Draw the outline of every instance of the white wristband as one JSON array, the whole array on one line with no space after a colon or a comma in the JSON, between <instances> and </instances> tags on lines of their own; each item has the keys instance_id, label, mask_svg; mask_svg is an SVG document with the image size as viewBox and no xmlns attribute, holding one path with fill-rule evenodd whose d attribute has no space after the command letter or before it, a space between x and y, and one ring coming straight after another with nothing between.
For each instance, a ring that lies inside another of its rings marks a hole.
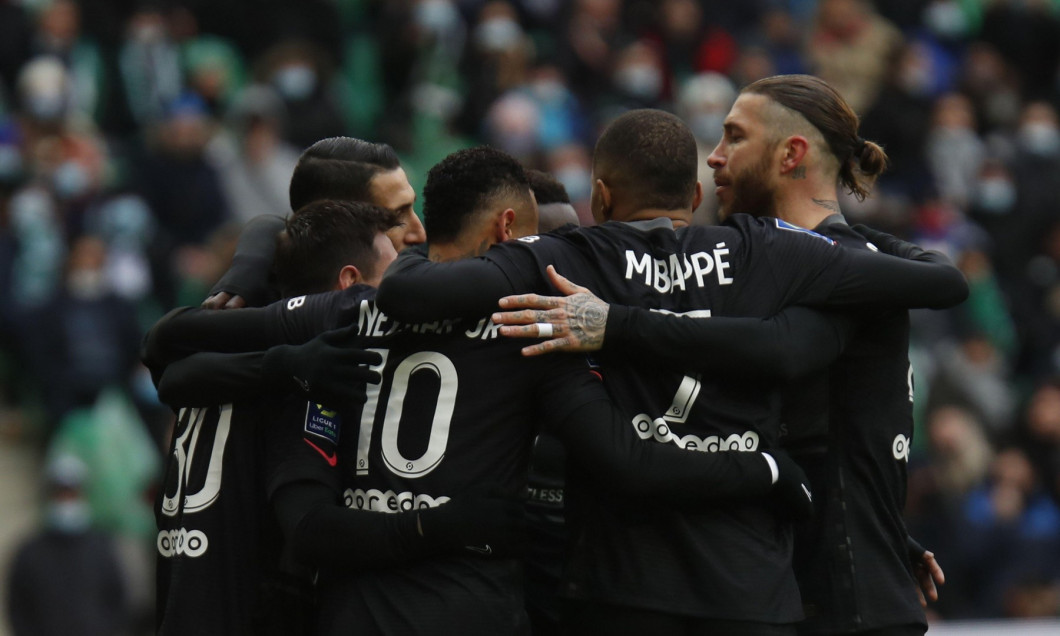
<instances>
[{"instance_id":1,"label":"white wristband","mask_svg":"<svg viewBox=\"0 0 1060 636\"><path fill-rule=\"evenodd\" d=\"M550 323L535 323L538 333L538 337L545 338L550 338L553 334L553 325Z\"/></svg>"},{"instance_id":2,"label":"white wristband","mask_svg":"<svg viewBox=\"0 0 1060 636\"><path fill-rule=\"evenodd\" d=\"M764 457L768 464L771 472L771 484L776 484L779 478L779 469L777 464L774 458L766 452L762 452L762 456Z\"/></svg>"}]
</instances>

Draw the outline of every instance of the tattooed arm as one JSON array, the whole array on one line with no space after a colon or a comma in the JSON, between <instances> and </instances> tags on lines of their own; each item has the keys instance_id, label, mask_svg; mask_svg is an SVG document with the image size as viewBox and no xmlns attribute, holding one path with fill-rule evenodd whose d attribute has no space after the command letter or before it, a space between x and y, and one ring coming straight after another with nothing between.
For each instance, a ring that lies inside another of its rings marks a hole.
<instances>
[{"instance_id":1,"label":"tattooed arm","mask_svg":"<svg viewBox=\"0 0 1060 636\"><path fill-rule=\"evenodd\" d=\"M852 331L853 322L846 316L799 307L790 307L768 319L723 317L703 318L663 314L637 308L610 305L556 273L550 266L548 272L551 282L567 297L550 297L533 294L507 297L501 300L501 307L525 309L494 314L492 318L504 336L538 338L551 335L551 339L523 348L524 355L537 355L554 351L595 351L602 347L606 337L611 347L619 347L629 355L655 358L710 374L756 378L791 380L824 368L840 354Z\"/></svg>"},{"instance_id":2,"label":"tattooed arm","mask_svg":"<svg viewBox=\"0 0 1060 636\"><path fill-rule=\"evenodd\" d=\"M552 329L553 339L523 348L524 355L536 355L552 351L587 352L599 350L603 343L610 306L586 288L577 285L557 273L553 266L549 265L546 271L552 283L564 296L555 297L532 294L508 296L499 300L501 308L508 309L527 307L525 309L494 314L492 318L495 324L503 325L500 332L505 336L534 338L543 336L540 328L546 325Z\"/></svg>"}]
</instances>

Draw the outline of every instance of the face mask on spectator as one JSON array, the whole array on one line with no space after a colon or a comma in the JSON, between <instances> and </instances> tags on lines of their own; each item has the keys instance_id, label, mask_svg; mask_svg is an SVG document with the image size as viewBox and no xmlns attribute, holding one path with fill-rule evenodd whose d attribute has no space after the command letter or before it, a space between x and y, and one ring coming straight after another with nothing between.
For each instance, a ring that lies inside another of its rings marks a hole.
<instances>
[{"instance_id":1,"label":"face mask on spectator","mask_svg":"<svg viewBox=\"0 0 1060 636\"><path fill-rule=\"evenodd\" d=\"M968 21L962 9L958 3L951 0L935 1L924 10L923 19L925 25L938 36L951 39L963 36L968 31Z\"/></svg>"},{"instance_id":2,"label":"face mask on spectator","mask_svg":"<svg viewBox=\"0 0 1060 636\"><path fill-rule=\"evenodd\" d=\"M1018 134L1020 143L1027 151L1040 156L1053 156L1060 152L1060 133L1055 126L1040 122L1033 122L1023 125L1020 129Z\"/></svg>"},{"instance_id":3,"label":"face mask on spectator","mask_svg":"<svg viewBox=\"0 0 1060 636\"><path fill-rule=\"evenodd\" d=\"M615 81L620 88L630 94L646 100L653 100L657 98L662 88L662 74L654 66L643 64L638 64L623 68L617 71Z\"/></svg>"},{"instance_id":4,"label":"face mask on spectator","mask_svg":"<svg viewBox=\"0 0 1060 636\"><path fill-rule=\"evenodd\" d=\"M29 97L26 104L27 110L32 117L38 120L45 121L53 121L61 118L65 110L65 100L61 94L40 94Z\"/></svg>"},{"instance_id":5,"label":"face mask on spectator","mask_svg":"<svg viewBox=\"0 0 1060 636\"><path fill-rule=\"evenodd\" d=\"M0 183L9 183L17 181L22 173L22 159L17 147L9 144L0 145Z\"/></svg>"},{"instance_id":6,"label":"face mask on spectator","mask_svg":"<svg viewBox=\"0 0 1060 636\"><path fill-rule=\"evenodd\" d=\"M51 528L65 534L74 534L88 529L91 523L91 513L88 505L83 499L70 499L68 500L53 501L48 504L46 514L46 524Z\"/></svg>"},{"instance_id":7,"label":"face mask on spectator","mask_svg":"<svg viewBox=\"0 0 1060 636\"><path fill-rule=\"evenodd\" d=\"M589 198L591 191L591 174L589 170L579 166L569 166L556 171L555 177L565 188L571 201L576 201L585 200Z\"/></svg>"},{"instance_id":8,"label":"face mask on spectator","mask_svg":"<svg viewBox=\"0 0 1060 636\"><path fill-rule=\"evenodd\" d=\"M516 22L505 17L492 18L481 23L475 29L475 40L479 47L486 51L497 52L512 48L518 41L522 34L522 30Z\"/></svg>"},{"instance_id":9,"label":"face mask on spectator","mask_svg":"<svg viewBox=\"0 0 1060 636\"><path fill-rule=\"evenodd\" d=\"M459 27L460 15L452 4L446 0L424 0L415 7L415 19L421 29L439 36L452 32Z\"/></svg>"},{"instance_id":10,"label":"face mask on spectator","mask_svg":"<svg viewBox=\"0 0 1060 636\"><path fill-rule=\"evenodd\" d=\"M317 82L317 75L314 69L306 64L294 64L285 66L276 71L273 77L273 81L279 91L285 98L295 101L305 99L314 92Z\"/></svg>"},{"instance_id":11,"label":"face mask on spectator","mask_svg":"<svg viewBox=\"0 0 1060 636\"><path fill-rule=\"evenodd\" d=\"M998 214L1003 214L1009 212L1015 204L1017 195L1015 185L1007 178L990 177L980 181L977 188L977 199L978 207L987 212Z\"/></svg>"},{"instance_id":12,"label":"face mask on spectator","mask_svg":"<svg viewBox=\"0 0 1060 636\"><path fill-rule=\"evenodd\" d=\"M536 133L532 132L506 131L501 131L496 134L496 139L498 147L508 153L518 158L529 158L537 149L538 143Z\"/></svg>"},{"instance_id":13,"label":"face mask on spectator","mask_svg":"<svg viewBox=\"0 0 1060 636\"><path fill-rule=\"evenodd\" d=\"M695 137L702 142L715 142L719 140L723 134L725 114L720 112L701 112L692 116L689 123L691 129Z\"/></svg>"},{"instance_id":14,"label":"face mask on spectator","mask_svg":"<svg viewBox=\"0 0 1060 636\"><path fill-rule=\"evenodd\" d=\"M90 187L90 180L86 170L78 161L68 160L58 166L52 176L52 184L56 195L63 200L70 200L78 198L87 192Z\"/></svg>"},{"instance_id":15,"label":"face mask on spectator","mask_svg":"<svg viewBox=\"0 0 1060 636\"><path fill-rule=\"evenodd\" d=\"M532 87L532 94L539 100L544 103L554 103L562 101L567 95L567 89L561 82L551 79L535 81Z\"/></svg>"}]
</instances>

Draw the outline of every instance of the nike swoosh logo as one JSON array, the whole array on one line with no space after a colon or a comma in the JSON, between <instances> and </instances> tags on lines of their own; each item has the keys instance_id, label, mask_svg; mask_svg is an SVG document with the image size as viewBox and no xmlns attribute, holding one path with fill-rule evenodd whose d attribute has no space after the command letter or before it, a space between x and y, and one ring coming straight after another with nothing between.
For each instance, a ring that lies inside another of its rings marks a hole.
<instances>
[{"instance_id":1,"label":"nike swoosh logo","mask_svg":"<svg viewBox=\"0 0 1060 636\"><path fill-rule=\"evenodd\" d=\"M492 549L490 545L486 544L485 546L464 546L469 550L485 555L492 555Z\"/></svg>"},{"instance_id":2,"label":"nike swoosh logo","mask_svg":"<svg viewBox=\"0 0 1060 636\"><path fill-rule=\"evenodd\" d=\"M330 455L308 439L302 438L306 443L320 454L331 467L335 467L337 464L337 454L333 452Z\"/></svg>"}]
</instances>

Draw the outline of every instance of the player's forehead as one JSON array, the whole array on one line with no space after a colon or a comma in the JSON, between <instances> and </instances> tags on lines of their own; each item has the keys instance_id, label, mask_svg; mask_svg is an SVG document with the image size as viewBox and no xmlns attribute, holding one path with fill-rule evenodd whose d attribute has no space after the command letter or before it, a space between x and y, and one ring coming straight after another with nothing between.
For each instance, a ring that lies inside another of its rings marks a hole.
<instances>
[{"instance_id":1,"label":"player's forehead","mask_svg":"<svg viewBox=\"0 0 1060 636\"><path fill-rule=\"evenodd\" d=\"M764 113L769 104L769 98L763 95L751 93L742 93L734 103L724 121L726 129L740 130L746 133L756 130L761 130L765 123Z\"/></svg>"},{"instance_id":2,"label":"player's forehead","mask_svg":"<svg viewBox=\"0 0 1060 636\"><path fill-rule=\"evenodd\" d=\"M392 210L396 210L406 206L411 206L415 200L415 192L410 183L404 170L399 167L392 170L381 171L374 176L369 183L369 189L373 199L373 203L381 207Z\"/></svg>"}]
</instances>

